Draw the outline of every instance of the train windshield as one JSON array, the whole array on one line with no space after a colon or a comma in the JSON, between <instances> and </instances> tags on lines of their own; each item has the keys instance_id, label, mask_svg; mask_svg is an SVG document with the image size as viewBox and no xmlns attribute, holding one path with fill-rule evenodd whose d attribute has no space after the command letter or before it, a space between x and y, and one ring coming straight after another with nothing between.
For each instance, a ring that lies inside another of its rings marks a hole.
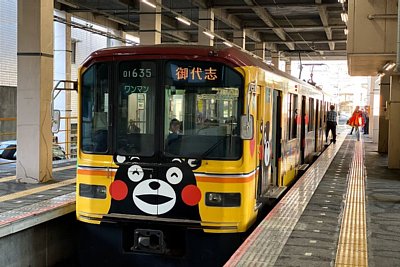
<instances>
[{"instance_id":1,"label":"train windshield","mask_svg":"<svg viewBox=\"0 0 400 267\"><path fill-rule=\"evenodd\" d=\"M118 63L118 81L116 117L117 135L116 146L118 154L129 155L152 156L155 150L154 140L155 130L155 120L156 108L155 99L157 91L157 82L156 63L152 61L126 61Z\"/></svg>"},{"instance_id":2,"label":"train windshield","mask_svg":"<svg viewBox=\"0 0 400 267\"><path fill-rule=\"evenodd\" d=\"M142 157L151 157L160 153L173 157L194 157L204 159L237 159L241 157L242 145L239 132L240 128L240 115L242 110L244 81L242 75L233 69L217 62L185 61L132 60L127 61L95 63L82 73L81 116L81 150L86 153L105 154L136 155Z\"/></svg>"},{"instance_id":3,"label":"train windshield","mask_svg":"<svg viewBox=\"0 0 400 267\"><path fill-rule=\"evenodd\" d=\"M240 126L238 120L241 110L241 103L240 99L243 86L243 79L241 75L232 69L224 65L212 62L184 61L171 61L166 64L164 124L164 134L165 154L172 155L212 159L236 159L240 157L242 149L239 133Z\"/></svg>"}]
</instances>

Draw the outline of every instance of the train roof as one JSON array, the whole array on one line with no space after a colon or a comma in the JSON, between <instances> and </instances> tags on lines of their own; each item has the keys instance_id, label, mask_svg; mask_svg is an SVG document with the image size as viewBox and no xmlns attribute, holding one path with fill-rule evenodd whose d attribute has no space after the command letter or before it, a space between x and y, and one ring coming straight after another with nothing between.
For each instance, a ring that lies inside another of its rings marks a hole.
<instances>
[{"instance_id":1,"label":"train roof","mask_svg":"<svg viewBox=\"0 0 400 267\"><path fill-rule=\"evenodd\" d=\"M222 58L237 66L256 66L271 72L307 86L311 86L321 90L321 89L288 74L271 65L267 64L257 57L251 54L234 47L230 47L219 49L209 46L169 44L159 44L157 45L149 45L127 46L104 48L91 53L88 57L82 64L84 66L88 64L93 58L104 57L130 56L137 55L160 55L158 56L167 55L188 56L191 58L215 56Z\"/></svg>"}]
</instances>

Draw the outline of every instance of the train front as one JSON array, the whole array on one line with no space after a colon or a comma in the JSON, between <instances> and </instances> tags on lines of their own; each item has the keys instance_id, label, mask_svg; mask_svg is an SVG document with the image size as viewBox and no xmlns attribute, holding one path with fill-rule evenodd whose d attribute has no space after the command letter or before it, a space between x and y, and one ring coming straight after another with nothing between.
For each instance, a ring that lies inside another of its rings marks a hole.
<instances>
[{"instance_id":1,"label":"train front","mask_svg":"<svg viewBox=\"0 0 400 267\"><path fill-rule=\"evenodd\" d=\"M243 69L227 64L226 59L210 55L208 51L201 55L180 52L176 55L170 55L166 52L155 56L152 52L136 55L115 50L92 54L80 71L79 92L80 113L76 211L78 220L91 224L108 225L117 225L122 232L122 242L125 251L135 251L161 253L171 252L188 229L196 229L208 233L244 233L255 220L255 176L254 141L241 139L241 123L252 116L242 116L245 109L245 79Z\"/></svg>"}]
</instances>

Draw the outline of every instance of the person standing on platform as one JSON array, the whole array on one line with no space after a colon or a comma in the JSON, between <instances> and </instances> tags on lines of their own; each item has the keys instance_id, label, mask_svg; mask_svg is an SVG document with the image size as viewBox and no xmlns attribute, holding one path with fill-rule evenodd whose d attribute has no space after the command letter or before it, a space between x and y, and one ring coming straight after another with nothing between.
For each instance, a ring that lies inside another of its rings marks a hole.
<instances>
[{"instance_id":1,"label":"person standing on platform","mask_svg":"<svg viewBox=\"0 0 400 267\"><path fill-rule=\"evenodd\" d=\"M333 132L332 133L332 137L331 142L336 143L336 135L337 117L337 112L333 109L335 109L335 106L334 105L330 105L330 109L327 113L327 118L326 137L326 142L328 142L329 131Z\"/></svg>"},{"instance_id":2,"label":"person standing on platform","mask_svg":"<svg viewBox=\"0 0 400 267\"><path fill-rule=\"evenodd\" d=\"M360 139L360 131L359 127L364 125L364 120L362 114L362 112L357 105L351 117L348 121L348 125L352 126L353 127L350 134L352 134L353 129L355 129L355 132L357 137L357 141L361 140Z\"/></svg>"},{"instance_id":3,"label":"person standing on platform","mask_svg":"<svg viewBox=\"0 0 400 267\"><path fill-rule=\"evenodd\" d=\"M369 134L369 110L368 106L365 106L364 112L363 113L363 117L365 124L363 128L363 132L365 135Z\"/></svg>"}]
</instances>

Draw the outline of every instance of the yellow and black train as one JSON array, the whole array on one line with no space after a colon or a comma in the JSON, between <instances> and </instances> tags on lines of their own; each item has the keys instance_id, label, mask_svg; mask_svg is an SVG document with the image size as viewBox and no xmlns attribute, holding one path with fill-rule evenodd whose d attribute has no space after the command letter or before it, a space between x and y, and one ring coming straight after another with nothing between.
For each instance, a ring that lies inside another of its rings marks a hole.
<instances>
[{"instance_id":1,"label":"yellow and black train","mask_svg":"<svg viewBox=\"0 0 400 267\"><path fill-rule=\"evenodd\" d=\"M154 45L103 49L92 53L83 64L79 73L79 142L76 209L77 217L84 227L82 232L90 237L81 243L81 247L97 257L104 257L112 263L118 262L119 258L134 255L146 255L151 258L169 256L176 259L185 257L193 243L201 244L203 239L228 236L237 236L248 231L253 225L261 208L272 199L276 199L295 179L299 171L307 166L324 147L326 112L333 99L320 89L290 76L252 56L235 48L217 49L211 47L172 45ZM110 259L110 254L121 255Z\"/></svg>"}]
</instances>

